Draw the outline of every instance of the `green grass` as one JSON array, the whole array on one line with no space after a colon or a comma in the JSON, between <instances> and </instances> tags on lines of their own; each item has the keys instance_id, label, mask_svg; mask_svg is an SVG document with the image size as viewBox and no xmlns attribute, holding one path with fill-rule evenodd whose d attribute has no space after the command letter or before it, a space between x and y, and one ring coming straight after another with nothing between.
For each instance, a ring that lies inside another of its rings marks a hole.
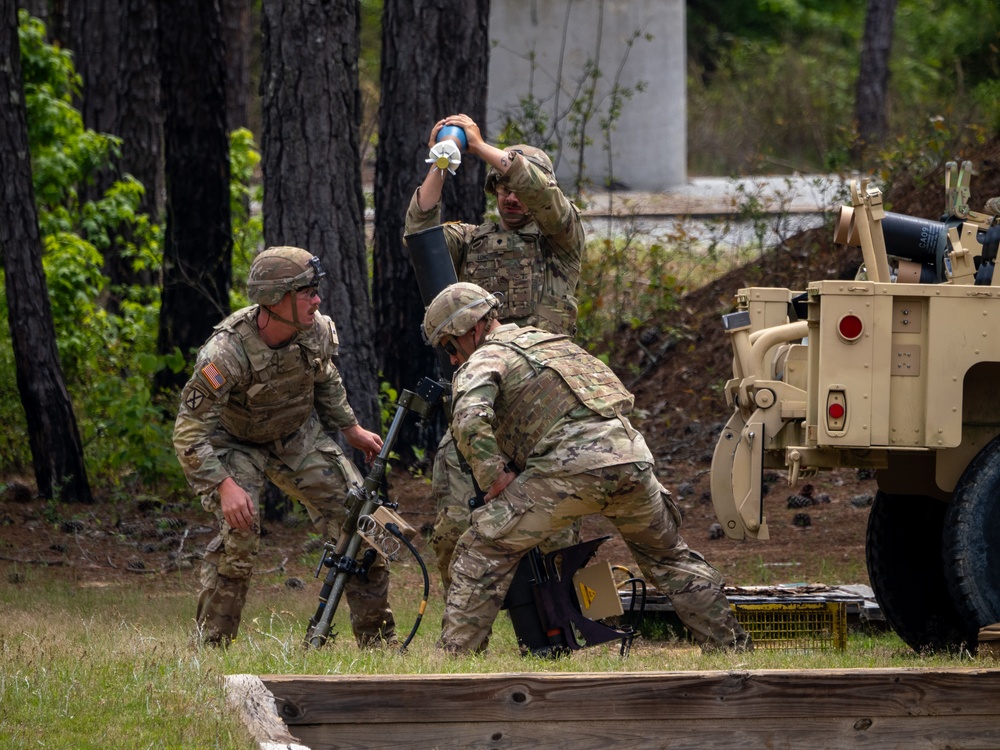
<instances>
[{"instance_id":1,"label":"green grass","mask_svg":"<svg viewBox=\"0 0 1000 750\"><path fill-rule=\"evenodd\" d=\"M511 624L503 614L498 620L488 655L449 658L435 648L442 606L440 595L433 592L427 613L408 652L357 650L346 622L346 605L337 614L338 639L319 650L306 650L301 646L305 625L315 608L319 583L311 580L304 591L285 588L283 575L260 576L251 589L240 637L228 650L207 649L190 643L196 586L193 572L130 580L121 585L88 586L57 578L50 571L20 569L24 580L12 586L5 568L0 595L0 748L231 748L254 749L255 743L225 702L223 676L233 674L421 674L526 672L606 672L844 668L997 666L996 660L916 655L892 634L853 634L846 652L721 654L707 656L683 641L638 640L627 660L620 660L615 642L583 650L559 661L519 657ZM393 598L400 636L405 636L413 624L420 598L416 566L395 564Z\"/></svg>"}]
</instances>

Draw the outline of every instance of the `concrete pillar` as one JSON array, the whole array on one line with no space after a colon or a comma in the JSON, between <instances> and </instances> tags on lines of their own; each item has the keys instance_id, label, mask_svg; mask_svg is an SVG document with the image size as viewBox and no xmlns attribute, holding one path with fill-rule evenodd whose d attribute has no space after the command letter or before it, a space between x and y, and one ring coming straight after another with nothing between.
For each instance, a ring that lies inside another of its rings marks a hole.
<instances>
[{"instance_id":1,"label":"concrete pillar","mask_svg":"<svg viewBox=\"0 0 1000 750\"><path fill-rule=\"evenodd\" d=\"M492 0L490 23L491 54L489 78L487 137L495 142L508 116L523 116L522 98L533 96L547 120L546 134L561 183L575 179L580 156L571 144L573 125L570 112L574 100L582 100L588 62L596 61L599 69L595 100L599 110L585 130L593 143L585 149L583 175L597 188L603 187L609 174L622 189L653 191L668 189L686 182L686 86L685 9L683 0ZM610 141L612 158L610 167L600 120L607 117L608 97L617 78L619 87L633 90L632 98L624 101Z\"/></svg>"}]
</instances>

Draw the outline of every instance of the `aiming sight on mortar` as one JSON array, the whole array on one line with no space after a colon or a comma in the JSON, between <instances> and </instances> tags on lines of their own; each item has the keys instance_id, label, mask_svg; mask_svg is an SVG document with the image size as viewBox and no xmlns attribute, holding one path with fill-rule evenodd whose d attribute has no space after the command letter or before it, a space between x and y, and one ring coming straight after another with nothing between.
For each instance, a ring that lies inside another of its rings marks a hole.
<instances>
[{"instance_id":1,"label":"aiming sight on mortar","mask_svg":"<svg viewBox=\"0 0 1000 750\"><path fill-rule=\"evenodd\" d=\"M986 201L983 214L969 210L971 163L946 167L944 217L936 222L884 211L881 193L865 181L851 185L852 206L842 207L834 239L861 249L864 263L855 280L812 281L804 291L761 287L738 290L735 311L722 317L734 350L733 377L724 385L731 416L721 432L712 460L711 491L717 517L729 537L768 539L770 533L763 503L765 471L785 471L790 485L826 469L849 467L875 469L878 490L870 511L865 556L871 585L888 623L915 650L975 649L979 629L1000 620L1000 335L1000 279L993 273L1000 236L1000 197Z\"/></svg>"}]
</instances>

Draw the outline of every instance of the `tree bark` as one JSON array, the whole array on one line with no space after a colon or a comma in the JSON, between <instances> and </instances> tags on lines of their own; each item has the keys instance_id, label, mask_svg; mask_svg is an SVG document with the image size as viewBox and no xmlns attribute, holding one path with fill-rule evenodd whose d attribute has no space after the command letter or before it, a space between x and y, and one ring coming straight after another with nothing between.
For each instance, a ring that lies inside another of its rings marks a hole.
<instances>
[{"instance_id":1,"label":"tree bark","mask_svg":"<svg viewBox=\"0 0 1000 750\"><path fill-rule=\"evenodd\" d=\"M68 46L67 41L69 34L69 12L67 7L72 0L52 0L49 4L49 17L47 29L50 43L64 47Z\"/></svg>"},{"instance_id":2,"label":"tree bark","mask_svg":"<svg viewBox=\"0 0 1000 750\"><path fill-rule=\"evenodd\" d=\"M82 99L79 106L85 127L103 133L114 133L118 120L119 26L121 0L75 0L69 4L70 49L74 51L74 65L82 81ZM111 183L107 175L103 181ZM100 185L94 190L103 191Z\"/></svg>"},{"instance_id":3,"label":"tree bark","mask_svg":"<svg viewBox=\"0 0 1000 750\"><path fill-rule=\"evenodd\" d=\"M21 8L26 9L30 15L38 19L47 24L49 17L49 3L45 0L22 0L16 4Z\"/></svg>"},{"instance_id":4,"label":"tree bark","mask_svg":"<svg viewBox=\"0 0 1000 750\"><path fill-rule=\"evenodd\" d=\"M364 212L359 145L361 109L358 70L360 8L357 1L314 3L303 0L264 0L262 7L262 104L263 126L261 143L264 190L263 212L265 244L302 246L321 259L328 273L321 283L322 310L336 321L340 342L339 367L353 408L364 427L378 431L380 422L364 229Z\"/></svg>"},{"instance_id":5,"label":"tree bark","mask_svg":"<svg viewBox=\"0 0 1000 750\"><path fill-rule=\"evenodd\" d=\"M487 78L490 43L488 34L489 0L384 0L381 69L381 97L375 183L375 252L373 296L380 367L383 379L397 389L412 388L420 377L436 375L438 358L419 334L424 308L403 240L405 210L414 191L427 173L427 139L435 122L448 114L465 113L474 119L485 133ZM482 220L486 204L484 191L485 163L474 157L465 158L457 173L447 177L442 200L444 219L479 224ZM397 449L408 462L413 456L411 446L430 448L437 444L443 426L409 421L397 440ZM439 33L416 33L417 29L435 29Z\"/></svg>"},{"instance_id":6,"label":"tree bark","mask_svg":"<svg viewBox=\"0 0 1000 750\"><path fill-rule=\"evenodd\" d=\"M18 39L15 0L0 0L0 176L0 249L3 253L9 324L15 360L17 385L25 412L36 483L41 497L88 503L93 500L84 464L82 444L76 420L59 361L54 327L42 262L42 246L34 197Z\"/></svg>"},{"instance_id":7,"label":"tree bark","mask_svg":"<svg viewBox=\"0 0 1000 750\"><path fill-rule=\"evenodd\" d=\"M252 31L251 26L251 0L222 0L223 33L225 44L225 60L227 75L226 98L227 123L230 131L249 126L250 64Z\"/></svg>"},{"instance_id":8,"label":"tree bark","mask_svg":"<svg viewBox=\"0 0 1000 750\"><path fill-rule=\"evenodd\" d=\"M162 132L163 120L160 109L160 75L157 57L158 41L156 5L145 0L121 0L119 22L121 41L117 79L118 117L113 132L122 138L120 172L130 174L143 184L145 191L138 210L148 215L151 221L159 223L165 198L162 161ZM117 253L109 253L105 264L112 289L129 284L151 285L154 281L150 274L135 271L130 260Z\"/></svg>"},{"instance_id":9,"label":"tree bark","mask_svg":"<svg viewBox=\"0 0 1000 750\"><path fill-rule=\"evenodd\" d=\"M164 143L166 192L166 221L163 244L163 276L158 351L166 355L178 348L191 365L192 354L206 341L214 326L228 315L232 248L229 185L228 137L225 119L225 79L219 3L196 0L158 0L161 95L164 113ZM188 369L177 372L161 371L157 378L157 389L181 388L188 377Z\"/></svg>"},{"instance_id":10,"label":"tree bark","mask_svg":"<svg viewBox=\"0 0 1000 750\"><path fill-rule=\"evenodd\" d=\"M868 0L863 38L856 97L856 115L859 143L855 156L861 156L872 148L881 144L888 132L888 97L889 65L897 0Z\"/></svg>"},{"instance_id":11,"label":"tree bark","mask_svg":"<svg viewBox=\"0 0 1000 750\"><path fill-rule=\"evenodd\" d=\"M156 5L138 0L82 0L69 5L70 36L76 67L83 82L80 107L85 127L97 132L115 135L122 139L120 157L114 160L114 166L100 170L81 191L81 200L98 200L121 174L130 173L147 188L138 210L158 222L163 199L161 156L161 118L159 112L159 70L156 59ZM110 284L109 308L114 311L121 299L120 289L128 284L152 284L151 274L135 272L130 258L123 257L124 243L115 241L104 251L105 267Z\"/></svg>"}]
</instances>

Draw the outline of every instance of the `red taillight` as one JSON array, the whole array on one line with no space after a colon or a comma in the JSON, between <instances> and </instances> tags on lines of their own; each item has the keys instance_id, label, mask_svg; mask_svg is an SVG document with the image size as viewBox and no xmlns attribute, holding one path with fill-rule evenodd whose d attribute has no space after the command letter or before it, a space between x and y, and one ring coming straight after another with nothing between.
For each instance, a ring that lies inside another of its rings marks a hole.
<instances>
[{"instance_id":1,"label":"red taillight","mask_svg":"<svg viewBox=\"0 0 1000 750\"><path fill-rule=\"evenodd\" d=\"M846 393L843 389L836 388L829 391L827 397L827 430L832 433L841 432L846 429Z\"/></svg>"},{"instance_id":2,"label":"red taillight","mask_svg":"<svg viewBox=\"0 0 1000 750\"><path fill-rule=\"evenodd\" d=\"M852 342L858 339L862 335L864 328L863 321L857 315L851 314L847 314L841 318L838 322L837 330L841 338L848 342Z\"/></svg>"}]
</instances>

